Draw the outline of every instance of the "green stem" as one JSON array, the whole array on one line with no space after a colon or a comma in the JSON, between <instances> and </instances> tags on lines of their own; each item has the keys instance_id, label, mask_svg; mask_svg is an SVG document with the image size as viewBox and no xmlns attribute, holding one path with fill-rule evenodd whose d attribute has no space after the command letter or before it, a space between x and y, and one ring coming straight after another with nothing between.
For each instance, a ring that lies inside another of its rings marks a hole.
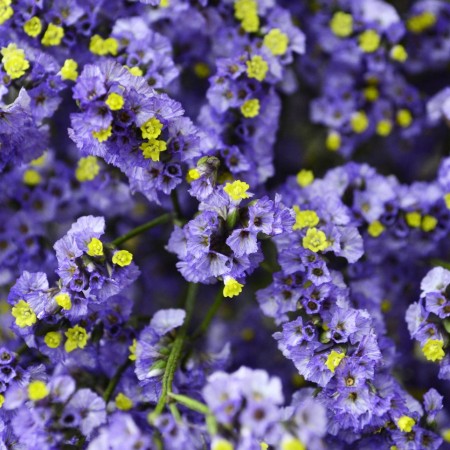
<instances>
[{"instance_id":1,"label":"green stem","mask_svg":"<svg viewBox=\"0 0 450 450\"><path fill-rule=\"evenodd\" d=\"M183 216L180 205L178 195L176 189L173 189L170 194L176 220L181 221L183 220Z\"/></svg>"},{"instance_id":2,"label":"green stem","mask_svg":"<svg viewBox=\"0 0 450 450\"><path fill-rule=\"evenodd\" d=\"M224 299L223 294L223 289L221 288L218 292L215 298L213 303L207 312L202 322L193 334L192 338L195 339L204 334L207 330L212 320L222 304Z\"/></svg>"},{"instance_id":3,"label":"green stem","mask_svg":"<svg viewBox=\"0 0 450 450\"><path fill-rule=\"evenodd\" d=\"M117 370L115 374L111 379L107 387L104 392L103 397L105 403L108 403L121 377L125 371L130 365L131 364L131 360L127 359L127 361L120 366Z\"/></svg>"},{"instance_id":4,"label":"green stem","mask_svg":"<svg viewBox=\"0 0 450 450\"><path fill-rule=\"evenodd\" d=\"M184 323L179 330L172 347L171 352L168 358L166 367L162 381L162 389L160 397L154 411L150 414L150 420L152 420L161 414L168 399L168 393L172 391L172 385L175 373L178 366L187 332L187 328L191 319L193 312L195 300L198 288L198 284L190 283L189 282L185 305L186 315Z\"/></svg>"},{"instance_id":5,"label":"green stem","mask_svg":"<svg viewBox=\"0 0 450 450\"><path fill-rule=\"evenodd\" d=\"M158 225L166 223L170 221L172 217L171 213L166 213L146 223L135 228L129 232L115 239L112 244L117 247L121 245L125 242L138 235Z\"/></svg>"},{"instance_id":6,"label":"green stem","mask_svg":"<svg viewBox=\"0 0 450 450\"><path fill-rule=\"evenodd\" d=\"M197 400L190 397L184 395L176 394L169 392L168 396L172 398L179 403L189 408L190 409L205 415L211 414L209 407L205 404Z\"/></svg>"}]
</instances>

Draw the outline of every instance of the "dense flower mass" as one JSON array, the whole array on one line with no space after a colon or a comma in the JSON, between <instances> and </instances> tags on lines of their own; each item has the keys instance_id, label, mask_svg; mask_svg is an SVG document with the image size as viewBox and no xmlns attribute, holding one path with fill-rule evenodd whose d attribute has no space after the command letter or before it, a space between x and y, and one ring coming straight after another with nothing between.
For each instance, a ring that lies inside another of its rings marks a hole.
<instances>
[{"instance_id":1,"label":"dense flower mass","mask_svg":"<svg viewBox=\"0 0 450 450\"><path fill-rule=\"evenodd\" d=\"M203 450L436 450L450 447L450 156L448 152L450 113L450 4L444 0L223 0L0 0L0 450Z\"/></svg>"}]
</instances>

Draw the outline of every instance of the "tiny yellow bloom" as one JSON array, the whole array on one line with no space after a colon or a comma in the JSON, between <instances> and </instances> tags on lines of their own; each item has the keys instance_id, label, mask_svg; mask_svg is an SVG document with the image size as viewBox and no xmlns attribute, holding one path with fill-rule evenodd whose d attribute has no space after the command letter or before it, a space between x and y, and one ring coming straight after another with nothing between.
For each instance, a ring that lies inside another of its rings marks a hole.
<instances>
[{"instance_id":1,"label":"tiny yellow bloom","mask_svg":"<svg viewBox=\"0 0 450 450\"><path fill-rule=\"evenodd\" d=\"M84 157L79 160L75 174L77 180L81 182L91 181L99 174L100 168L98 161L96 157L89 155L91 156Z\"/></svg>"},{"instance_id":2,"label":"tiny yellow bloom","mask_svg":"<svg viewBox=\"0 0 450 450\"><path fill-rule=\"evenodd\" d=\"M345 356L345 353L337 352L333 349L328 356L326 361L325 364L328 369L332 372L334 373L336 369L340 364L342 360Z\"/></svg>"},{"instance_id":3,"label":"tiny yellow bloom","mask_svg":"<svg viewBox=\"0 0 450 450\"><path fill-rule=\"evenodd\" d=\"M287 51L289 42L289 37L278 28L274 28L269 31L264 37L263 41L263 45L269 49L273 55L278 56L284 55Z\"/></svg>"},{"instance_id":4,"label":"tiny yellow bloom","mask_svg":"<svg viewBox=\"0 0 450 450\"><path fill-rule=\"evenodd\" d=\"M361 50L367 53L372 53L378 49L381 41L380 35L374 30L369 29L361 33L359 37L359 46Z\"/></svg>"},{"instance_id":5,"label":"tiny yellow bloom","mask_svg":"<svg viewBox=\"0 0 450 450\"><path fill-rule=\"evenodd\" d=\"M330 131L327 136L325 145L328 150L333 151L338 151L341 146L341 134L336 131Z\"/></svg>"},{"instance_id":6,"label":"tiny yellow bloom","mask_svg":"<svg viewBox=\"0 0 450 450\"><path fill-rule=\"evenodd\" d=\"M23 177L23 183L29 186L35 186L41 183L42 179L41 175L38 171L31 169L29 169L24 172Z\"/></svg>"},{"instance_id":7,"label":"tiny yellow bloom","mask_svg":"<svg viewBox=\"0 0 450 450\"><path fill-rule=\"evenodd\" d=\"M45 46L56 46L60 44L64 35L64 30L62 27L55 25L52 23L50 23L47 28L46 32L45 32L41 42Z\"/></svg>"},{"instance_id":8,"label":"tiny yellow bloom","mask_svg":"<svg viewBox=\"0 0 450 450\"><path fill-rule=\"evenodd\" d=\"M133 401L123 393L119 393L116 397L115 400L115 404L118 409L123 411L127 411L131 409L133 406Z\"/></svg>"},{"instance_id":9,"label":"tiny yellow bloom","mask_svg":"<svg viewBox=\"0 0 450 450\"><path fill-rule=\"evenodd\" d=\"M335 35L339 37L347 37L352 34L353 30L353 19L352 15L341 11L337 11L333 16L330 22L330 28Z\"/></svg>"},{"instance_id":10,"label":"tiny yellow bloom","mask_svg":"<svg viewBox=\"0 0 450 450\"><path fill-rule=\"evenodd\" d=\"M430 215L425 215L422 220L422 222L421 226L423 231L428 232L432 231L436 228L438 221L436 218Z\"/></svg>"},{"instance_id":11,"label":"tiny yellow bloom","mask_svg":"<svg viewBox=\"0 0 450 450\"><path fill-rule=\"evenodd\" d=\"M69 294L65 293L58 293L54 298L55 302L62 308L66 310L70 310L72 306L71 298Z\"/></svg>"},{"instance_id":12,"label":"tiny yellow bloom","mask_svg":"<svg viewBox=\"0 0 450 450\"><path fill-rule=\"evenodd\" d=\"M318 252L319 251L324 250L330 246L330 245L324 232L315 228L308 228L305 237L303 237L302 243L303 247L308 249L314 252Z\"/></svg>"},{"instance_id":13,"label":"tiny yellow bloom","mask_svg":"<svg viewBox=\"0 0 450 450\"><path fill-rule=\"evenodd\" d=\"M422 350L427 360L434 362L435 361L439 361L443 359L445 355L443 348L444 342L438 339L428 339L422 348Z\"/></svg>"},{"instance_id":14,"label":"tiny yellow bloom","mask_svg":"<svg viewBox=\"0 0 450 450\"><path fill-rule=\"evenodd\" d=\"M148 159L152 159L152 161L160 161L160 153L167 150L167 145L165 141L161 140L153 139L144 142L140 145L144 158Z\"/></svg>"},{"instance_id":15,"label":"tiny yellow bloom","mask_svg":"<svg viewBox=\"0 0 450 450\"><path fill-rule=\"evenodd\" d=\"M103 249L103 243L97 238L93 237L87 245L87 254L94 257L97 256L101 256L104 254Z\"/></svg>"},{"instance_id":16,"label":"tiny yellow bloom","mask_svg":"<svg viewBox=\"0 0 450 450\"><path fill-rule=\"evenodd\" d=\"M400 127L405 128L409 127L411 124L413 119L412 115L410 111L406 109L401 109L396 113L396 118L397 122Z\"/></svg>"},{"instance_id":17,"label":"tiny yellow bloom","mask_svg":"<svg viewBox=\"0 0 450 450\"><path fill-rule=\"evenodd\" d=\"M224 190L233 201L238 201L242 199L249 198L251 194L247 193L250 186L246 183L239 180L237 180L231 183L226 183Z\"/></svg>"},{"instance_id":18,"label":"tiny yellow bloom","mask_svg":"<svg viewBox=\"0 0 450 450\"><path fill-rule=\"evenodd\" d=\"M240 20L243 29L247 32L254 32L258 31L259 27L258 6L257 2L254 0L236 0L234 4L235 15L236 19Z\"/></svg>"},{"instance_id":19,"label":"tiny yellow bloom","mask_svg":"<svg viewBox=\"0 0 450 450\"><path fill-rule=\"evenodd\" d=\"M133 257L132 253L126 250L120 250L113 254L112 260L113 264L120 265L118 266L124 267L130 265L132 261Z\"/></svg>"},{"instance_id":20,"label":"tiny yellow bloom","mask_svg":"<svg viewBox=\"0 0 450 450\"><path fill-rule=\"evenodd\" d=\"M7 74L11 79L15 79L19 78L24 75L26 71L30 66L28 61L25 57L25 53L24 50L17 48L16 44L10 43L7 47L3 47L0 52L3 57L2 61L4 69Z\"/></svg>"},{"instance_id":21,"label":"tiny yellow bloom","mask_svg":"<svg viewBox=\"0 0 450 450\"><path fill-rule=\"evenodd\" d=\"M290 438L284 439L283 440L281 446L281 450L306 450L306 448L304 444L299 440L295 438L291 437Z\"/></svg>"},{"instance_id":22,"label":"tiny yellow bloom","mask_svg":"<svg viewBox=\"0 0 450 450\"><path fill-rule=\"evenodd\" d=\"M401 416L397 421L397 425L400 430L404 432L410 432L416 423L414 419L410 417L405 415L406 416Z\"/></svg>"},{"instance_id":23,"label":"tiny yellow bloom","mask_svg":"<svg viewBox=\"0 0 450 450\"><path fill-rule=\"evenodd\" d=\"M92 136L100 142L103 142L108 140L108 139L112 134L112 128L111 124L108 128L98 131L94 131L92 132Z\"/></svg>"},{"instance_id":24,"label":"tiny yellow bloom","mask_svg":"<svg viewBox=\"0 0 450 450\"><path fill-rule=\"evenodd\" d=\"M402 63L406 61L408 57L408 55L405 49L402 45L398 44L393 47L392 48L390 52L390 57L394 60Z\"/></svg>"},{"instance_id":25,"label":"tiny yellow bloom","mask_svg":"<svg viewBox=\"0 0 450 450\"><path fill-rule=\"evenodd\" d=\"M210 68L207 63L201 62L199 62L194 65L194 71L197 77L205 79L204 78L210 77L209 76L211 72Z\"/></svg>"},{"instance_id":26,"label":"tiny yellow bloom","mask_svg":"<svg viewBox=\"0 0 450 450\"><path fill-rule=\"evenodd\" d=\"M5 398L1 393L0 396L0 407L1 409L4 403L5 399Z\"/></svg>"},{"instance_id":27,"label":"tiny yellow bloom","mask_svg":"<svg viewBox=\"0 0 450 450\"><path fill-rule=\"evenodd\" d=\"M113 93L109 94L105 102L109 109L113 111L120 110L124 105L124 99L122 95L113 92Z\"/></svg>"},{"instance_id":28,"label":"tiny yellow bloom","mask_svg":"<svg viewBox=\"0 0 450 450\"><path fill-rule=\"evenodd\" d=\"M310 185L314 180L314 176L313 171L304 169L302 169L297 173L296 180L300 187L306 187Z\"/></svg>"},{"instance_id":29,"label":"tiny yellow bloom","mask_svg":"<svg viewBox=\"0 0 450 450\"><path fill-rule=\"evenodd\" d=\"M367 116L365 112L363 111L358 111L353 114L351 118L351 127L355 133L359 134L365 132L369 125L369 121Z\"/></svg>"},{"instance_id":30,"label":"tiny yellow bloom","mask_svg":"<svg viewBox=\"0 0 450 450\"><path fill-rule=\"evenodd\" d=\"M258 99L251 99L246 101L245 101L240 108L241 112L245 118L253 118L257 116L258 116L260 109L260 103Z\"/></svg>"},{"instance_id":31,"label":"tiny yellow bloom","mask_svg":"<svg viewBox=\"0 0 450 450\"><path fill-rule=\"evenodd\" d=\"M242 290L243 286L244 285L238 282L238 281L231 277L225 277L224 280L224 286L223 293L224 297L228 297L231 298L240 294Z\"/></svg>"},{"instance_id":32,"label":"tiny yellow bloom","mask_svg":"<svg viewBox=\"0 0 450 450\"><path fill-rule=\"evenodd\" d=\"M413 211L405 214L405 219L407 224L411 227L416 228L421 226L421 223L422 217L420 213L421 212Z\"/></svg>"},{"instance_id":33,"label":"tiny yellow bloom","mask_svg":"<svg viewBox=\"0 0 450 450\"><path fill-rule=\"evenodd\" d=\"M38 401L48 396L49 392L47 386L44 382L39 380L36 380L31 382L28 386L28 396L30 400L34 401Z\"/></svg>"},{"instance_id":34,"label":"tiny yellow bloom","mask_svg":"<svg viewBox=\"0 0 450 450\"><path fill-rule=\"evenodd\" d=\"M145 139L155 139L159 137L160 136L163 125L156 117L152 117L140 127L142 133L142 137Z\"/></svg>"},{"instance_id":35,"label":"tiny yellow bloom","mask_svg":"<svg viewBox=\"0 0 450 450\"><path fill-rule=\"evenodd\" d=\"M115 38L109 37L104 42L105 47L108 53L112 55L112 56L116 56L118 51L118 42Z\"/></svg>"},{"instance_id":36,"label":"tiny yellow bloom","mask_svg":"<svg viewBox=\"0 0 450 450\"><path fill-rule=\"evenodd\" d=\"M444 196L444 199L447 209L450 209L450 193L446 193Z\"/></svg>"},{"instance_id":37,"label":"tiny yellow bloom","mask_svg":"<svg viewBox=\"0 0 450 450\"><path fill-rule=\"evenodd\" d=\"M51 331L46 334L44 338L44 341L47 346L54 349L59 347L62 341L62 334L56 331Z\"/></svg>"},{"instance_id":38,"label":"tiny yellow bloom","mask_svg":"<svg viewBox=\"0 0 450 450\"><path fill-rule=\"evenodd\" d=\"M377 87L373 86L369 86L365 88L363 92L364 96L368 101L372 102L376 101L379 97L379 91Z\"/></svg>"},{"instance_id":39,"label":"tiny yellow bloom","mask_svg":"<svg viewBox=\"0 0 450 450\"><path fill-rule=\"evenodd\" d=\"M36 167L44 166L47 155L47 154L45 151L41 156L35 159L30 162L30 165Z\"/></svg>"},{"instance_id":40,"label":"tiny yellow bloom","mask_svg":"<svg viewBox=\"0 0 450 450\"><path fill-rule=\"evenodd\" d=\"M385 228L383 224L379 221L377 220L373 222L368 226L368 231L369 235L375 238L379 236L384 232Z\"/></svg>"},{"instance_id":41,"label":"tiny yellow bloom","mask_svg":"<svg viewBox=\"0 0 450 450\"><path fill-rule=\"evenodd\" d=\"M377 124L376 129L376 133L381 136L384 137L388 136L391 133L392 129L392 123L391 121L386 119L381 119Z\"/></svg>"},{"instance_id":42,"label":"tiny yellow bloom","mask_svg":"<svg viewBox=\"0 0 450 450\"><path fill-rule=\"evenodd\" d=\"M129 359L129 360L134 361L136 360L136 354L137 340L133 338L132 345L128 348L130 352Z\"/></svg>"},{"instance_id":43,"label":"tiny yellow bloom","mask_svg":"<svg viewBox=\"0 0 450 450\"><path fill-rule=\"evenodd\" d=\"M423 32L430 28L435 24L437 19L434 13L430 11L425 11L417 15L409 18L406 23L409 30L413 33L418 34Z\"/></svg>"},{"instance_id":44,"label":"tiny yellow bloom","mask_svg":"<svg viewBox=\"0 0 450 450\"><path fill-rule=\"evenodd\" d=\"M269 67L267 62L259 55L255 55L246 63L247 67L247 74L249 78L253 78L259 81L263 81L265 78Z\"/></svg>"},{"instance_id":45,"label":"tiny yellow bloom","mask_svg":"<svg viewBox=\"0 0 450 450\"><path fill-rule=\"evenodd\" d=\"M15 324L21 328L23 328L27 326L31 326L36 323L37 317L35 313L29 304L22 299L12 308L12 314L15 319Z\"/></svg>"},{"instance_id":46,"label":"tiny yellow bloom","mask_svg":"<svg viewBox=\"0 0 450 450\"><path fill-rule=\"evenodd\" d=\"M130 67L125 66L128 71L134 76L141 76L143 75L143 71L138 66Z\"/></svg>"},{"instance_id":47,"label":"tiny yellow bloom","mask_svg":"<svg viewBox=\"0 0 450 450\"><path fill-rule=\"evenodd\" d=\"M6 21L13 16L14 12L14 11L10 5L11 5L11 0L0 0L0 25L4 23Z\"/></svg>"},{"instance_id":48,"label":"tiny yellow bloom","mask_svg":"<svg viewBox=\"0 0 450 450\"><path fill-rule=\"evenodd\" d=\"M293 230L298 230L307 227L309 228L314 227L319 223L319 218L315 211L311 210L301 210L296 204L293 208L297 217L295 217L296 221L293 226Z\"/></svg>"},{"instance_id":49,"label":"tiny yellow bloom","mask_svg":"<svg viewBox=\"0 0 450 450\"><path fill-rule=\"evenodd\" d=\"M78 65L76 61L72 59L67 59L62 67L59 74L63 80L67 80L76 81L78 77Z\"/></svg>"},{"instance_id":50,"label":"tiny yellow bloom","mask_svg":"<svg viewBox=\"0 0 450 450\"><path fill-rule=\"evenodd\" d=\"M186 181L190 183L200 178L201 175L198 169L194 168L193 168L189 170L186 177Z\"/></svg>"},{"instance_id":51,"label":"tiny yellow bloom","mask_svg":"<svg viewBox=\"0 0 450 450\"><path fill-rule=\"evenodd\" d=\"M234 447L232 443L224 439L220 438L214 438L213 442L211 444L211 450L234 450Z\"/></svg>"},{"instance_id":52,"label":"tiny yellow bloom","mask_svg":"<svg viewBox=\"0 0 450 450\"><path fill-rule=\"evenodd\" d=\"M66 352L70 352L78 348L82 349L86 346L88 339L88 335L86 330L78 325L76 325L72 328L70 328L64 333L67 338L65 345Z\"/></svg>"},{"instance_id":53,"label":"tiny yellow bloom","mask_svg":"<svg viewBox=\"0 0 450 450\"><path fill-rule=\"evenodd\" d=\"M450 443L450 428L445 428L447 429L442 430L442 434L441 435L445 442Z\"/></svg>"},{"instance_id":54,"label":"tiny yellow bloom","mask_svg":"<svg viewBox=\"0 0 450 450\"><path fill-rule=\"evenodd\" d=\"M35 37L39 35L41 33L42 29L42 23L38 16L37 18L36 16L31 18L23 25L23 28L26 34L31 37Z\"/></svg>"}]
</instances>

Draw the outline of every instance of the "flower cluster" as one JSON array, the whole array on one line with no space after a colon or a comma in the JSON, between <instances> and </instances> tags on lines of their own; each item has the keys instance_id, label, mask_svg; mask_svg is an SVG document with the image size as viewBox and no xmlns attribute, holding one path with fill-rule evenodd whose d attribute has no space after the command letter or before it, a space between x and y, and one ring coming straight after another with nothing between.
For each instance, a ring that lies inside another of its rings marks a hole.
<instances>
[{"instance_id":1,"label":"flower cluster","mask_svg":"<svg viewBox=\"0 0 450 450\"><path fill-rule=\"evenodd\" d=\"M436 450L450 446L449 376L450 372L450 159L448 152L450 113L450 4L444 0L389 1L383 0L109 0L0 0L0 449L137 450L348 450Z\"/></svg>"}]
</instances>

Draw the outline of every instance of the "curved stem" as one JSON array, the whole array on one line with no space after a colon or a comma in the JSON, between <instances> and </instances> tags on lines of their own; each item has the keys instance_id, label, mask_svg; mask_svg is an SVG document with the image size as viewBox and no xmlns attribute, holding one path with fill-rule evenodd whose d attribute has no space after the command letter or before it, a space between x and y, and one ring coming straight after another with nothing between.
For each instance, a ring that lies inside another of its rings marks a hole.
<instances>
[{"instance_id":1,"label":"curved stem","mask_svg":"<svg viewBox=\"0 0 450 450\"><path fill-rule=\"evenodd\" d=\"M184 323L179 330L171 349L162 381L162 389L160 397L154 411L151 413L150 418L152 420L161 414L168 399L168 393L172 391L172 386L175 373L178 366L187 332L187 328L191 319L193 313L195 300L198 288L198 285L193 283L189 283L187 292L185 305L186 315Z\"/></svg>"},{"instance_id":2,"label":"curved stem","mask_svg":"<svg viewBox=\"0 0 450 450\"><path fill-rule=\"evenodd\" d=\"M111 379L107 387L104 392L103 397L105 403L108 403L122 375L129 366L131 364L131 360L127 359L127 361L120 366L117 370L115 374Z\"/></svg>"},{"instance_id":3,"label":"curved stem","mask_svg":"<svg viewBox=\"0 0 450 450\"><path fill-rule=\"evenodd\" d=\"M207 312L202 322L193 334L192 338L195 339L197 338L206 332L212 320L222 304L224 299L223 294L223 289L221 288L218 292L215 298L213 303Z\"/></svg>"},{"instance_id":4,"label":"curved stem","mask_svg":"<svg viewBox=\"0 0 450 450\"><path fill-rule=\"evenodd\" d=\"M115 247L119 246L130 239L158 225L163 224L169 222L172 218L172 214L166 213L146 223L135 228L129 232L115 239L112 243Z\"/></svg>"}]
</instances>

